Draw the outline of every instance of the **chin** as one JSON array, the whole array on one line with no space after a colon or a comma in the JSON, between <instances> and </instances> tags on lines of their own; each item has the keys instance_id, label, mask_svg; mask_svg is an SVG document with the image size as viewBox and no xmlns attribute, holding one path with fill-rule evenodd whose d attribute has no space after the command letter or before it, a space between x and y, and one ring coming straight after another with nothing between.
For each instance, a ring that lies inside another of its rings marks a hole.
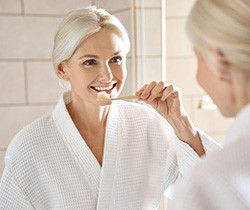
<instances>
[{"instance_id":1,"label":"chin","mask_svg":"<svg viewBox=\"0 0 250 210\"><path fill-rule=\"evenodd\" d=\"M218 107L220 112L224 117L229 118L235 117L237 114L237 112L231 109L225 109Z\"/></svg>"}]
</instances>

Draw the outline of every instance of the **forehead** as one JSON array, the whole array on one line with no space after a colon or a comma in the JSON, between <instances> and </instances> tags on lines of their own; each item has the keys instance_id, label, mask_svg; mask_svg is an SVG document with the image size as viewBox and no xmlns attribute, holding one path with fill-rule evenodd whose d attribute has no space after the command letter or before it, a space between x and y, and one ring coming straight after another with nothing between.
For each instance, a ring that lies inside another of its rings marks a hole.
<instances>
[{"instance_id":1,"label":"forehead","mask_svg":"<svg viewBox=\"0 0 250 210\"><path fill-rule=\"evenodd\" d=\"M85 54L104 55L111 55L115 53L113 52L120 52L124 51L124 43L123 43L121 38L114 32L110 30L106 29L103 29L98 32L92 35L82 42L77 49L75 53L76 54Z\"/></svg>"}]
</instances>

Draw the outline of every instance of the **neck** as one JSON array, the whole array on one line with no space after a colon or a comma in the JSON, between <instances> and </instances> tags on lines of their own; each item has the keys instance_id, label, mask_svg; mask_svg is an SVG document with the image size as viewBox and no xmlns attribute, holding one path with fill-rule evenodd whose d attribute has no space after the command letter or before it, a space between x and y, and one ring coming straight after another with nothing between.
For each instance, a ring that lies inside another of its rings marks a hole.
<instances>
[{"instance_id":1,"label":"neck","mask_svg":"<svg viewBox=\"0 0 250 210\"><path fill-rule=\"evenodd\" d=\"M234 76L236 78L234 81L234 90L235 96L237 103L237 112L238 112L244 107L248 104L250 103L250 75L243 74L235 71Z\"/></svg>"},{"instance_id":2,"label":"neck","mask_svg":"<svg viewBox=\"0 0 250 210\"><path fill-rule=\"evenodd\" d=\"M83 131L88 130L88 131L97 132L106 127L106 122L109 109L109 106L99 106L95 105L87 106L83 104L79 104L72 102L67 105L67 108L72 119L74 123L79 131Z\"/></svg>"}]
</instances>

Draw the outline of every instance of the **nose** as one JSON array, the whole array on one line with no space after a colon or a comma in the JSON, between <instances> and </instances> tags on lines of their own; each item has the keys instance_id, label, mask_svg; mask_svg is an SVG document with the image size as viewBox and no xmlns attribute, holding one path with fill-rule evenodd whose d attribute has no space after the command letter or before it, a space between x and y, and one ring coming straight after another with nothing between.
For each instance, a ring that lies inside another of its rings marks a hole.
<instances>
[{"instance_id":1,"label":"nose","mask_svg":"<svg viewBox=\"0 0 250 210\"><path fill-rule=\"evenodd\" d=\"M109 65L109 63L105 63L107 64L104 64L101 70L100 76L100 80L103 82L107 83L111 81L112 81L113 77L113 74L111 69Z\"/></svg>"}]
</instances>

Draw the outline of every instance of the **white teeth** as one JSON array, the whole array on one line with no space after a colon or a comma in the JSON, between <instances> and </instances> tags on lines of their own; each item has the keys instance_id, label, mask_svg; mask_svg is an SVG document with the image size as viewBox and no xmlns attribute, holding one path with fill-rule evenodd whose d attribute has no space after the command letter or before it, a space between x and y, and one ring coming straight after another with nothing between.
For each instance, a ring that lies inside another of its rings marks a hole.
<instances>
[{"instance_id":1,"label":"white teeth","mask_svg":"<svg viewBox=\"0 0 250 210\"><path fill-rule=\"evenodd\" d=\"M109 90L113 88L113 84L112 86L104 87L93 87L97 90L100 91L104 91Z\"/></svg>"}]
</instances>

